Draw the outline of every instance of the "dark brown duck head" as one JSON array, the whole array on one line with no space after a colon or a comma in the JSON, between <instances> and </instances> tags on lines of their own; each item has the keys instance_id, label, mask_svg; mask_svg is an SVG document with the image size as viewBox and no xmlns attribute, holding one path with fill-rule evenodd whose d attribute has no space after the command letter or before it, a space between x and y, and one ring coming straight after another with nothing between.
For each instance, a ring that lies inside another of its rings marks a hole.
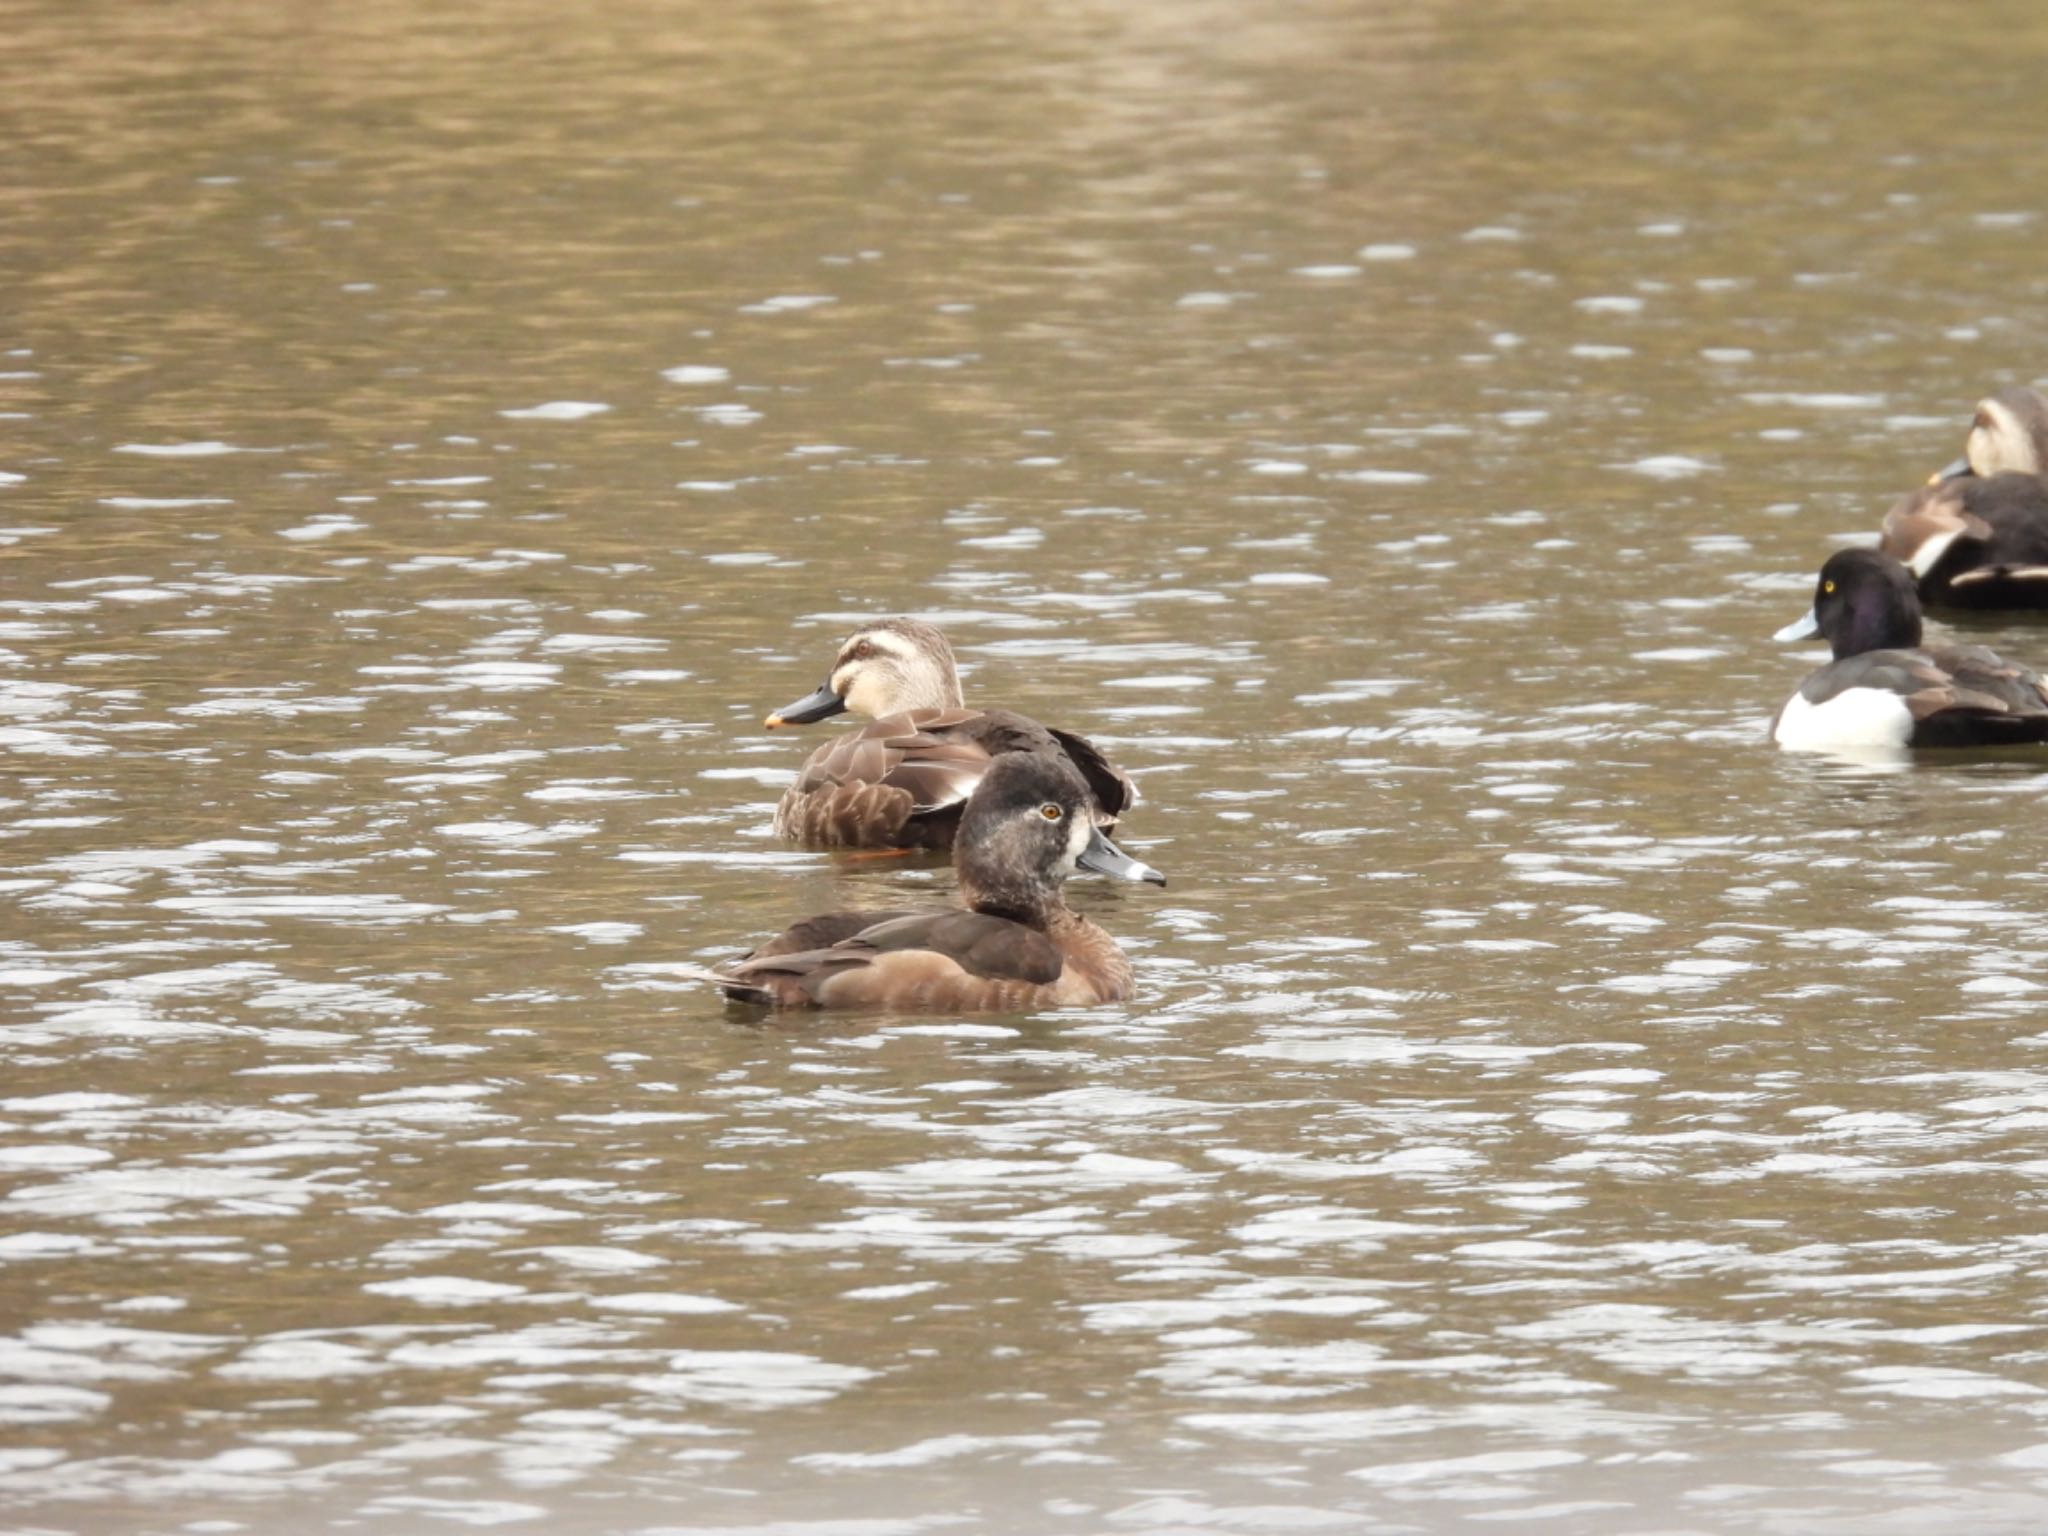
<instances>
[{"instance_id":1,"label":"dark brown duck head","mask_svg":"<svg viewBox=\"0 0 2048 1536\"><path fill-rule=\"evenodd\" d=\"M1911 572L1897 560L1872 548L1838 550L1824 565L1817 580L1811 613L1776 632L1774 639L1788 641L1819 635L1827 637L1835 660L1880 649L1917 649L1922 639L1921 605Z\"/></svg>"},{"instance_id":2,"label":"dark brown duck head","mask_svg":"<svg viewBox=\"0 0 2048 1536\"><path fill-rule=\"evenodd\" d=\"M941 631L922 621L901 617L876 620L855 631L840 647L826 682L811 694L767 716L766 727L811 723L848 710L874 718L918 710L938 710L962 708L963 699L952 649Z\"/></svg>"},{"instance_id":3,"label":"dark brown duck head","mask_svg":"<svg viewBox=\"0 0 2048 1536\"><path fill-rule=\"evenodd\" d=\"M1061 758L1048 753L1016 752L999 757L982 777L965 807L954 846L954 861L962 897L977 911L1006 916L1042 929L1061 906L1059 888L1077 867L1116 878L1166 885L1164 874L1120 850L1095 823L1093 797L1078 773Z\"/></svg>"},{"instance_id":4,"label":"dark brown duck head","mask_svg":"<svg viewBox=\"0 0 2048 1536\"><path fill-rule=\"evenodd\" d=\"M1987 477L2008 472L2036 476L2048 475L2048 398L2035 389L2022 386L2005 389L1978 402L1963 456L1930 478L1933 484L1964 475Z\"/></svg>"}]
</instances>

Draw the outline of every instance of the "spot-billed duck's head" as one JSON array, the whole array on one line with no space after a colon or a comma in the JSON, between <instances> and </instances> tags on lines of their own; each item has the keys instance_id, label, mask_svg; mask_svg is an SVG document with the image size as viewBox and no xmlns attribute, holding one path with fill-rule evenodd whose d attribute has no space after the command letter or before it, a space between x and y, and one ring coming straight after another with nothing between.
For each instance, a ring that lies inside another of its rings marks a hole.
<instances>
[{"instance_id":1,"label":"spot-billed duck's head","mask_svg":"<svg viewBox=\"0 0 2048 1536\"><path fill-rule=\"evenodd\" d=\"M1979 401L1966 442L1964 456L1937 473L1931 483L1972 474L1985 477L2008 472L2039 476L2048 473L2048 398L2035 389L2021 386L2007 389Z\"/></svg>"},{"instance_id":2,"label":"spot-billed duck's head","mask_svg":"<svg viewBox=\"0 0 2048 1536\"><path fill-rule=\"evenodd\" d=\"M811 694L768 716L767 727L810 723L847 710L875 718L911 711L959 708L963 702L953 651L938 628L914 619L898 617L874 621L857 630L840 647L827 682Z\"/></svg>"}]
</instances>

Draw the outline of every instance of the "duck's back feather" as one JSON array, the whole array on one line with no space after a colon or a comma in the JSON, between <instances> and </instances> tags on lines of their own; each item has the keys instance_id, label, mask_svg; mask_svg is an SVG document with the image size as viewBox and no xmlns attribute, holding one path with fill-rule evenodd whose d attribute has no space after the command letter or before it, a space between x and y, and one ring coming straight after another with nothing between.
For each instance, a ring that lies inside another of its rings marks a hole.
<instances>
[{"instance_id":1,"label":"duck's back feather","mask_svg":"<svg viewBox=\"0 0 2048 1536\"><path fill-rule=\"evenodd\" d=\"M1054 728L1046 728L1088 784L1099 806L1098 823L1111 827L1136 804L1137 793L1134 781L1108 761L1102 752L1087 738Z\"/></svg>"},{"instance_id":2,"label":"duck's back feather","mask_svg":"<svg viewBox=\"0 0 2048 1536\"><path fill-rule=\"evenodd\" d=\"M1922 601L1931 605L1967 608L2048 608L2048 482L2036 476L2007 473L1986 477L1960 476L1906 496L1887 514L1880 537L1880 550L1901 560L1914 571Z\"/></svg>"},{"instance_id":3,"label":"duck's back feather","mask_svg":"<svg viewBox=\"0 0 2048 1536\"><path fill-rule=\"evenodd\" d=\"M930 951L946 956L970 975L1043 985L1057 980L1065 964L1059 949L1047 932L1010 919L969 909L898 917L863 930L854 942L882 953L907 950Z\"/></svg>"},{"instance_id":4,"label":"duck's back feather","mask_svg":"<svg viewBox=\"0 0 2048 1536\"><path fill-rule=\"evenodd\" d=\"M849 910L823 914L798 922L742 958L747 961L827 948L839 944L872 927L915 914L903 911L886 910L880 911Z\"/></svg>"},{"instance_id":5,"label":"duck's back feather","mask_svg":"<svg viewBox=\"0 0 2048 1536\"><path fill-rule=\"evenodd\" d=\"M791 1007L855 1007L1009 1009L1081 1005L1118 999L1129 991L1131 967L1109 936L1093 924L1066 913L1059 937L1009 918L958 909L920 914L838 913L800 923L718 974L730 996ZM798 948L855 924L862 924L844 938Z\"/></svg>"},{"instance_id":6,"label":"duck's back feather","mask_svg":"<svg viewBox=\"0 0 2048 1536\"><path fill-rule=\"evenodd\" d=\"M1083 737L1051 730L1013 711L949 709L911 712L882 718L837 736L815 750L778 806L775 825L780 836L815 846L868 848L891 847L949 849L967 796L996 757L1015 752L1036 752L1063 756L1080 772L1098 803L1097 821L1111 826L1136 799L1133 784Z\"/></svg>"}]
</instances>

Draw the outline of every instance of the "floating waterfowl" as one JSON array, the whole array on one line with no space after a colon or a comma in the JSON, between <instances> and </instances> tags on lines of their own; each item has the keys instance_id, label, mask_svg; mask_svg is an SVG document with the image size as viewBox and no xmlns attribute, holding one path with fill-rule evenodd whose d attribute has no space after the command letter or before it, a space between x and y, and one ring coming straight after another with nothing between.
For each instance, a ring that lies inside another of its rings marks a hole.
<instances>
[{"instance_id":1,"label":"floating waterfowl","mask_svg":"<svg viewBox=\"0 0 2048 1536\"><path fill-rule=\"evenodd\" d=\"M1800 750L2013 745L2048 740L2048 689L2034 673L1979 646L1923 646L1920 604L1911 572L1895 558L1876 550L1857 548L1837 552L1822 566L1811 613L1776 633L1782 642L1821 634L1829 640L1834 659L1808 676L1774 719L1771 736L1783 747Z\"/></svg>"},{"instance_id":2,"label":"floating waterfowl","mask_svg":"<svg viewBox=\"0 0 2048 1536\"><path fill-rule=\"evenodd\" d=\"M1119 878L1165 885L1165 876L1116 847L1095 822L1091 789L1065 761L1045 753L1011 753L994 760L981 775L959 823L953 856L964 908L922 913L903 911L837 912L806 919L721 971L694 973L721 986L729 999L786 1008L883 1008L901 1011L1012 1011L1089 1005L1122 999L1132 989L1132 966L1108 932L1066 906L1060 887L1077 866Z\"/></svg>"},{"instance_id":3,"label":"floating waterfowl","mask_svg":"<svg viewBox=\"0 0 2048 1536\"><path fill-rule=\"evenodd\" d=\"M767 717L768 728L811 723L849 710L875 718L815 750L778 806L774 830L787 839L818 847L945 850L952 846L964 805L993 762L1013 753L1040 753L1065 763L1081 775L1092 796L1092 819L1112 828L1136 800L1135 784L1086 739L1003 709L976 710L965 707L952 649L939 629L914 619L891 618L865 624L841 645L825 685Z\"/></svg>"},{"instance_id":4,"label":"floating waterfowl","mask_svg":"<svg viewBox=\"0 0 2048 1536\"><path fill-rule=\"evenodd\" d=\"M1913 572L1921 601L1930 606L1981 609L2026 609L2048 607L2048 426L2048 399L2032 388L2010 388L1979 402L1963 456L1933 476L1927 485L1899 500L1884 520L1878 549L1904 563Z\"/></svg>"}]
</instances>

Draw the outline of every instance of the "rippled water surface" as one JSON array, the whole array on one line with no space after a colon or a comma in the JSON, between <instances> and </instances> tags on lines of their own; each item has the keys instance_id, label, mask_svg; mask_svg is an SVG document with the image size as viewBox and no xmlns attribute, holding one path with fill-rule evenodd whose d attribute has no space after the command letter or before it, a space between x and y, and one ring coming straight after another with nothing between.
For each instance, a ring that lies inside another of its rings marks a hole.
<instances>
[{"instance_id":1,"label":"rippled water surface","mask_svg":"<svg viewBox=\"0 0 2048 1536\"><path fill-rule=\"evenodd\" d=\"M642 1533L2037 1532L2048 1527L2048 917L2040 756L1840 765L1776 754L1762 730L1814 653L1770 645L1825 555L1956 450L1975 396L2048 369L2038 7L1772 9L1199 4L342 7L72 7L9 7L0 403L0 1524L40 1533L509 1529ZM912 610L946 625L981 697L1093 734L1142 780L1128 841L1173 884L1073 890L1138 962L1130 1005L1027 1017L752 1022L678 976L822 906L947 899L949 871L792 852L768 836L771 805L809 744L758 721L813 686L854 618ZM2048 633L2017 619L1973 632L2039 664Z\"/></svg>"}]
</instances>

